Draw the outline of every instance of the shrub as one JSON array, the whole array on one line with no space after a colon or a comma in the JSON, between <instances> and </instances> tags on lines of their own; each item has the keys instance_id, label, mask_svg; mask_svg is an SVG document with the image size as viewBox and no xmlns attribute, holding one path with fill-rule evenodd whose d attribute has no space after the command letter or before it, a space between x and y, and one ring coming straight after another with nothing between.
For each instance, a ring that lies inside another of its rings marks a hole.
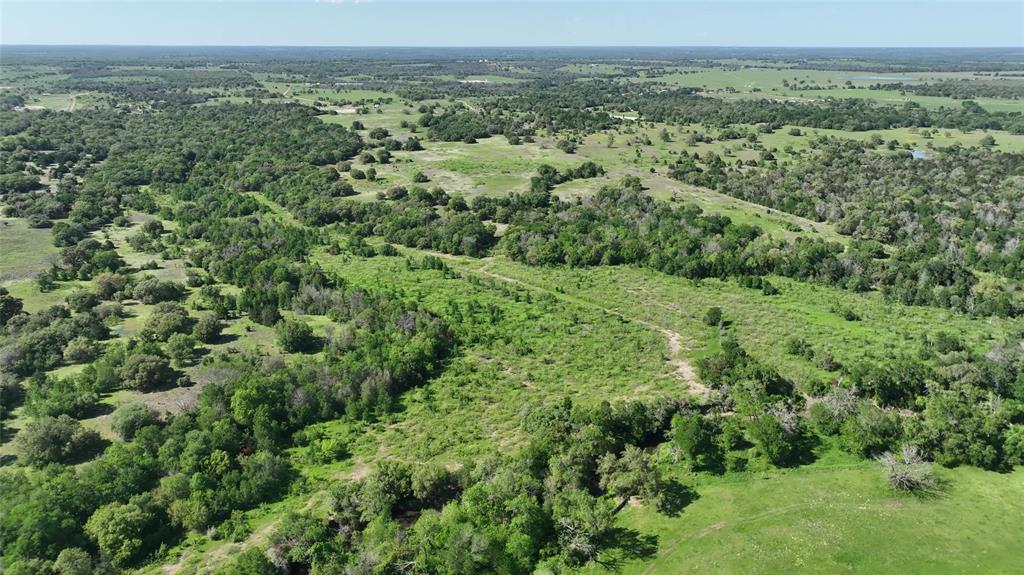
<instances>
[{"instance_id":1,"label":"shrub","mask_svg":"<svg viewBox=\"0 0 1024 575\"><path fill-rule=\"evenodd\" d=\"M78 290L67 296L66 300L70 309L75 312L82 312L87 311L95 307L99 302L98 297L92 292L84 290Z\"/></svg>"},{"instance_id":2,"label":"shrub","mask_svg":"<svg viewBox=\"0 0 1024 575\"><path fill-rule=\"evenodd\" d=\"M278 343L282 350L288 353L304 353L312 351L316 344L316 340L311 327L302 322L284 319L277 323L275 328Z\"/></svg>"},{"instance_id":3,"label":"shrub","mask_svg":"<svg viewBox=\"0 0 1024 575\"><path fill-rule=\"evenodd\" d=\"M840 441L844 449L852 453L867 457L873 456L890 449L902 437L902 425L898 414L886 412L865 402L861 404L856 414L846 419L842 425Z\"/></svg>"},{"instance_id":4,"label":"shrub","mask_svg":"<svg viewBox=\"0 0 1024 575\"><path fill-rule=\"evenodd\" d=\"M172 335L176 333L185 333L189 331L192 323L187 311L179 304L175 302L162 302L156 306L140 333L141 338L148 341L165 341Z\"/></svg>"},{"instance_id":5,"label":"shrub","mask_svg":"<svg viewBox=\"0 0 1024 575\"><path fill-rule=\"evenodd\" d=\"M163 281L153 278L147 278L136 284L132 291L132 296L138 300L145 304L154 304L162 302L179 300L184 296L185 288L182 284L170 281Z\"/></svg>"},{"instance_id":6,"label":"shrub","mask_svg":"<svg viewBox=\"0 0 1024 575\"><path fill-rule=\"evenodd\" d=\"M99 346L92 340L84 336L78 336L70 341L65 348L63 355L65 361L72 364L83 363L88 362L96 358L99 354Z\"/></svg>"},{"instance_id":7,"label":"shrub","mask_svg":"<svg viewBox=\"0 0 1024 575\"><path fill-rule=\"evenodd\" d=\"M145 404L141 402L136 402L123 405L117 408L114 413L111 420L111 426L114 432L126 441L132 439L137 431L146 426L157 423L158 419L157 414Z\"/></svg>"},{"instance_id":8,"label":"shrub","mask_svg":"<svg viewBox=\"0 0 1024 575\"><path fill-rule=\"evenodd\" d=\"M148 391L172 384L176 378L176 373L171 367L167 358L151 353L139 353L129 357L119 371L120 377L125 387L142 391Z\"/></svg>"},{"instance_id":9,"label":"shrub","mask_svg":"<svg viewBox=\"0 0 1024 575\"><path fill-rule=\"evenodd\" d=\"M205 343L214 343L220 336L223 326L220 320L214 314L209 314L201 316L194 326L191 334L199 341Z\"/></svg>"},{"instance_id":10,"label":"shrub","mask_svg":"<svg viewBox=\"0 0 1024 575\"><path fill-rule=\"evenodd\" d=\"M912 492L932 491L938 487L938 483L934 475L931 465L924 460L917 447L912 445L905 445L897 455L887 451L877 458L885 471L888 482L891 487L899 491Z\"/></svg>"},{"instance_id":11,"label":"shrub","mask_svg":"<svg viewBox=\"0 0 1024 575\"><path fill-rule=\"evenodd\" d=\"M196 338L191 335L182 333L175 333L169 337L165 346L168 354L171 358L179 362L187 362L193 359L196 352L195 348L197 343Z\"/></svg>"},{"instance_id":12,"label":"shrub","mask_svg":"<svg viewBox=\"0 0 1024 575\"><path fill-rule=\"evenodd\" d=\"M67 463L84 458L93 453L102 443L100 436L94 431L85 428L76 420L67 415L61 415L57 417L42 417L28 422L15 438L15 448L19 458L28 465L40 467L50 463Z\"/></svg>"},{"instance_id":13,"label":"shrub","mask_svg":"<svg viewBox=\"0 0 1024 575\"><path fill-rule=\"evenodd\" d=\"M711 307L707 309L704 318L704 323L709 326L717 326L721 324L723 320L723 313L720 307Z\"/></svg>"}]
</instances>

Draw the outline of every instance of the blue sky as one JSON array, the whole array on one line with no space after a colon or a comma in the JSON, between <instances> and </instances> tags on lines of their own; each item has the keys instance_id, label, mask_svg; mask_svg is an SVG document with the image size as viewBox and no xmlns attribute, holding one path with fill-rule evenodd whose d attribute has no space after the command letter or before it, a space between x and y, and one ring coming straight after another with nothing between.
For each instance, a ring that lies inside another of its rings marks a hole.
<instances>
[{"instance_id":1,"label":"blue sky","mask_svg":"<svg viewBox=\"0 0 1024 575\"><path fill-rule=\"evenodd\" d=\"M491 0L434 1L430 0L202 0L178 1L0 0L0 42L7 44L248 45L385 46L821 46L910 46L915 47L1024 46L1024 0L1008 1L959 0L850 2L837 0L727 0L714 2L690 0L635 1L533 0L514 2Z\"/></svg>"}]
</instances>

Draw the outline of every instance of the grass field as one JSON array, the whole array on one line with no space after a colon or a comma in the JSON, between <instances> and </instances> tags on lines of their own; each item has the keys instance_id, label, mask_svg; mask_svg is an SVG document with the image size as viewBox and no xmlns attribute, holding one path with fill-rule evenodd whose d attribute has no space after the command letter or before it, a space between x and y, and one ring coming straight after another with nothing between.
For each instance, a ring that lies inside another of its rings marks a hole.
<instances>
[{"instance_id":1,"label":"grass field","mask_svg":"<svg viewBox=\"0 0 1024 575\"><path fill-rule=\"evenodd\" d=\"M937 81L971 76L961 73L910 73L876 74L838 70L816 70L793 68L738 67L734 68L684 68L662 76L642 76L627 81L648 82L659 82L674 86L700 88L705 94L726 97L764 98L813 101L825 98L863 98L890 105L912 101L929 108L946 107L960 107L962 102L951 98L918 95L890 90L870 90L867 86L882 83ZM986 109L995 112L1024 112L1024 100L978 98L973 100ZM824 88L814 90L796 89L803 86L818 86ZM1003 82L1021 84L1020 79L1002 79ZM787 80L789 88L782 82Z\"/></svg>"},{"instance_id":2,"label":"grass field","mask_svg":"<svg viewBox=\"0 0 1024 575\"><path fill-rule=\"evenodd\" d=\"M936 574L971 573L1009 574L1024 571L1024 554L1020 553L1017 535L1024 526L1024 470L1001 474L966 468L940 471L945 491L934 499L895 495L884 484L879 468L872 462L853 462L836 453L827 453L826 459L803 468L744 477L705 478L696 485L697 498L676 517L665 517L646 507L627 507L621 514L622 525L655 539L653 557L638 559L607 557L608 561L622 560L620 572L626 575L645 575L667 573L893 573ZM596 567L588 573L607 573L604 568Z\"/></svg>"},{"instance_id":3,"label":"grass field","mask_svg":"<svg viewBox=\"0 0 1024 575\"><path fill-rule=\"evenodd\" d=\"M49 267L50 259L59 253L59 249L53 246L50 229L29 227L27 220L16 218L0 218L0 250L4 254L0 261L0 285L7 285L13 282L31 279L39 272Z\"/></svg>"}]
</instances>

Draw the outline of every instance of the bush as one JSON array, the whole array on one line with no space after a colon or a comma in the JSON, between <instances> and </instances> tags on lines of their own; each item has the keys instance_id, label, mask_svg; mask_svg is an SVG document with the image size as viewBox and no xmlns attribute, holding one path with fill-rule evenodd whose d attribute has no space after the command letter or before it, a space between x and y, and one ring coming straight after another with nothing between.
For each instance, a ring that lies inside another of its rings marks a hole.
<instances>
[{"instance_id":1,"label":"bush","mask_svg":"<svg viewBox=\"0 0 1024 575\"><path fill-rule=\"evenodd\" d=\"M197 343L196 338L191 335L182 333L175 333L168 338L166 345L166 350L169 356L176 361L181 362L187 362L191 360L195 357L196 352L195 348Z\"/></svg>"},{"instance_id":2,"label":"bush","mask_svg":"<svg viewBox=\"0 0 1024 575\"><path fill-rule=\"evenodd\" d=\"M860 405L856 414L843 422L841 429L840 442L843 448L849 452L864 457L871 457L893 448L902 436L902 424L898 414L886 412L865 402Z\"/></svg>"},{"instance_id":3,"label":"bush","mask_svg":"<svg viewBox=\"0 0 1024 575\"><path fill-rule=\"evenodd\" d=\"M723 313L720 307L712 307L707 309L704 319L704 323L709 326L717 326L721 324L723 320Z\"/></svg>"},{"instance_id":4,"label":"bush","mask_svg":"<svg viewBox=\"0 0 1024 575\"><path fill-rule=\"evenodd\" d=\"M878 459L885 471L888 482L891 487L899 491L910 492L921 492L934 490L939 486L934 474L931 465L924 460L917 447L912 445L905 445L897 456L889 451L882 454Z\"/></svg>"},{"instance_id":5,"label":"bush","mask_svg":"<svg viewBox=\"0 0 1024 575\"><path fill-rule=\"evenodd\" d=\"M72 364L84 363L93 360L99 355L100 349L96 342L84 336L78 336L70 341L65 348L63 355L65 361Z\"/></svg>"},{"instance_id":6,"label":"bush","mask_svg":"<svg viewBox=\"0 0 1024 575\"><path fill-rule=\"evenodd\" d=\"M92 292L84 290L78 290L67 296L66 300L70 309L75 312L83 312L93 309L99 302L99 298Z\"/></svg>"},{"instance_id":7,"label":"bush","mask_svg":"<svg viewBox=\"0 0 1024 575\"><path fill-rule=\"evenodd\" d=\"M278 344L284 352L291 353L306 353L314 350L316 343L316 339L310 326L302 322L284 319L277 323L275 328Z\"/></svg>"},{"instance_id":8,"label":"bush","mask_svg":"<svg viewBox=\"0 0 1024 575\"><path fill-rule=\"evenodd\" d=\"M192 324L192 320L185 309L180 304L173 302L162 302L156 306L140 333L141 338L148 341L166 341L174 334L183 334L189 332Z\"/></svg>"},{"instance_id":9,"label":"bush","mask_svg":"<svg viewBox=\"0 0 1024 575\"><path fill-rule=\"evenodd\" d=\"M560 150L567 154L574 154L578 146L573 142L569 140L561 140L557 142L556 147Z\"/></svg>"},{"instance_id":10,"label":"bush","mask_svg":"<svg viewBox=\"0 0 1024 575\"><path fill-rule=\"evenodd\" d=\"M770 463L777 466L784 466L792 463L800 455L799 451L800 435L798 429L789 429L777 415L765 414L749 422L746 429L749 439L756 447L759 453L765 456Z\"/></svg>"},{"instance_id":11,"label":"bush","mask_svg":"<svg viewBox=\"0 0 1024 575\"><path fill-rule=\"evenodd\" d=\"M123 405L117 408L112 416L111 425L112 429L116 433L123 439L127 441L132 439L138 430L149 425L154 424L158 422L158 417L156 413L145 404L140 402L136 402Z\"/></svg>"},{"instance_id":12,"label":"bush","mask_svg":"<svg viewBox=\"0 0 1024 575\"><path fill-rule=\"evenodd\" d=\"M185 287L181 284L170 281L163 281L153 278L147 278L136 284L132 291L132 296L138 300L145 304L154 304L162 302L179 300L185 295Z\"/></svg>"},{"instance_id":13,"label":"bush","mask_svg":"<svg viewBox=\"0 0 1024 575\"><path fill-rule=\"evenodd\" d=\"M214 343L220 336L223 326L220 320L215 315L210 314L201 316L193 327L192 334L198 341L205 343Z\"/></svg>"},{"instance_id":14,"label":"bush","mask_svg":"<svg viewBox=\"0 0 1024 575\"><path fill-rule=\"evenodd\" d=\"M36 467L41 467L50 463L68 463L88 457L100 447L102 441L98 433L85 428L76 420L67 415L61 415L57 417L43 417L28 422L15 438L15 448L19 458L26 464Z\"/></svg>"},{"instance_id":15,"label":"bush","mask_svg":"<svg viewBox=\"0 0 1024 575\"><path fill-rule=\"evenodd\" d=\"M139 353L129 357L119 371L120 378L125 387L142 391L148 391L171 385L176 380L176 373L171 367L167 358L151 353Z\"/></svg>"}]
</instances>

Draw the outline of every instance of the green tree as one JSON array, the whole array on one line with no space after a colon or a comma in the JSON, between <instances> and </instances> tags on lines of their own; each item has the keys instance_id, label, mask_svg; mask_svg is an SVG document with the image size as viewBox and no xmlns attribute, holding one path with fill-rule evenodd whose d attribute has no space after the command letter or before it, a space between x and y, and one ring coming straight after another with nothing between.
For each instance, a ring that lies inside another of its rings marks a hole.
<instances>
[{"instance_id":1,"label":"green tree","mask_svg":"<svg viewBox=\"0 0 1024 575\"><path fill-rule=\"evenodd\" d=\"M714 425L699 413L691 414L678 414L673 417L671 424L672 441L693 469L717 468L722 462L722 451L716 441L716 430Z\"/></svg>"},{"instance_id":2,"label":"green tree","mask_svg":"<svg viewBox=\"0 0 1024 575\"><path fill-rule=\"evenodd\" d=\"M160 534L159 519L144 498L141 502L111 503L98 508L85 524L85 532L95 542L103 557L119 568L125 568L135 565L154 548Z\"/></svg>"},{"instance_id":3,"label":"green tree","mask_svg":"<svg viewBox=\"0 0 1024 575\"><path fill-rule=\"evenodd\" d=\"M597 469L601 488L611 495L621 498L623 505L630 497L638 496L655 505L660 505L664 480L660 471L654 464L649 453L633 445L628 445L618 458L612 453L605 454L598 462Z\"/></svg>"},{"instance_id":4,"label":"green tree","mask_svg":"<svg viewBox=\"0 0 1024 575\"><path fill-rule=\"evenodd\" d=\"M284 352L291 353L305 353L313 351L316 345L316 339L310 326L303 322L285 319L281 319L275 327L278 344Z\"/></svg>"},{"instance_id":5,"label":"green tree","mask_svg":"<svg viewBox=\"0 0 1024 575\"><path fill-rule=\"evenodd\" d=\"M0 286L0 327L5 326L9 320L23 311L23 304L21 300L11 295L6 288Z\"/></svg>"},{"instance_id":6,"label":"green tree","mask_svg":"<svg viewBox=\"0 0 1024 575\"><path fill-rule=\"evenodd\" d=\"M608 546L614 523L614 511L603 499L595 498L580 490L570 489L556 495L552 507L552 514L561 560L570 567L580 566L597 558L602 550Z\"/></svg>"},{"instance_id":7,"label":"green tree","mask_svg":"<svg viewBox=\"0 0 1024 575\"><path fill-rule=\"evenodd\" d=\"M169 356L181 364L189 362L195 357L196 351L196 338L191 335L183 333L175 333L167 339L166 350Z\"/></svg>"},{"instance_id":8,"label":"green tree","mask_svg":"<svg viewBox=\"0 0 1024 575\"><path fill-rule=\"evenodd\" d=\"M65 463L85 458L96 451L102 443L98 433L85 428L76 420L67 415L61 415L57 417L41 417L28 422L15 438L15 448L20 460L29 465L40 467L50 463Z\"/></svg>"},{"instance_id":9,"label":"green tree","mask_svg":"<svg viewBox=\"0 0 1024 575\"><path fill-rule=\"evenodd\" d=\"M149 391L172 384L175 380L177 375L167 358L153 353L138 353L128 357L124 364L118 372L123 384L126 388L144 391Z\"/></svg>"},{"instance_id":10,"label":"green tree","mask_svg":"<svg viewBox=\"0 0 1024 575\"><path fill-rule=\"evenodd\" d=\"M207 314L200 317L193 327L192 334L198 341L205 343L214 343L220 336L223 326L222 322L214 314Z\"/></svg>"},{"instance_id":11,"label":"green tree","mask_svg":"<svg viewBox=\"0 0 1024 575\"><path fill-rule=\"evenodd\" d=\"M56 575L90 575L94 574L92 557L85 550L78 548L65 548L57 557L53 565L53 570Z\"/></svg>"},{"instance_id":12,"label":"green tree","mask_svg":"<svg viewBox=\"0 0 1024 575\"><path fill-rule=\"evenodd\" d=\"M157 423L158 419L157 414L145 404L141 402L135 402L123 405L117 408L114 412L111 419L111 427L121 438L127 441L132 439L138 430L146 426Z\"/></svg>"},{"instance_id":13,"label":"green tree","mask_svg":"<svg viewBox=\"0 0 1024 575\"><path fill-rule=\"evenodd\" d=\"M720 307L711 307L707 309L704 318L704 323L709 326L717 326L721 324L723 320L723 314Z\"/></svg>"}]
</instances>

